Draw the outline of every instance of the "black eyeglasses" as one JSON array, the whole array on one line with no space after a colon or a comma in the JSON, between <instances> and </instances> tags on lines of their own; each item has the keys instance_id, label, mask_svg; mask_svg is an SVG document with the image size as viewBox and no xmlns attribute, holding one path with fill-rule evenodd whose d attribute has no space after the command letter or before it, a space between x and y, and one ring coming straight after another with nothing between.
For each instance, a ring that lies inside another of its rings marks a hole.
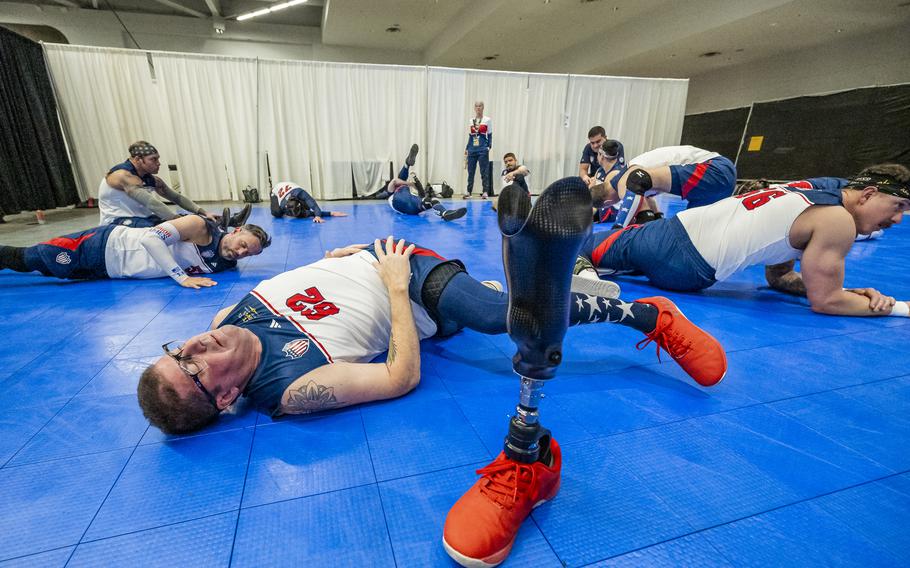
<instances>
[{"instance_id":1,"label":"black eyeglasses","mask_svg":"<svg viewBox=\"0 0 910 568\"><path fill-rule=\"evenodd\" d=\"M203 393L214 408L220 412L220 410L214 397L206 388L197 376L208 368L206 361L196 360L190 357L181 356L185 343L180 341L171 341L162 345L162 348L167 355L175 360L178 366L195 384L199 390Z\"/></svg>"}]
</instances>

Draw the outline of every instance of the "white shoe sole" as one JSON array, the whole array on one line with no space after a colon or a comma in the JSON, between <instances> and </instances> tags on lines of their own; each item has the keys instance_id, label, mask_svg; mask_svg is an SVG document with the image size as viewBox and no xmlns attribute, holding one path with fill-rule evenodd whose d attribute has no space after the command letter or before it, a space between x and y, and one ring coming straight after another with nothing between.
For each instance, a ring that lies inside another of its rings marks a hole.
<instances>
[{"instance_id":1,"label":"white shoe sole","mask_svg":"<svg viewBox=\"0 0 910 568\"><path fill-rule=\"evenodd\" d=\"M613 299L619 298L621 290L619 285L612 281L599 279L595 280L582 277L577 275L573 275L571 283L571 292L603 297Z\"/></svg>"}]
</instances>

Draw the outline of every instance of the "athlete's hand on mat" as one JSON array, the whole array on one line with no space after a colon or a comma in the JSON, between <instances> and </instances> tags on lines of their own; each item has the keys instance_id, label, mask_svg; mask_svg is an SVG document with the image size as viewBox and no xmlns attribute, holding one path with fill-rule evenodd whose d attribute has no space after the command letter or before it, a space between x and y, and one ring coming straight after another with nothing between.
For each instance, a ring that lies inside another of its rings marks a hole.
<instances>
[{"instance_id":1,"label":"athlete's hand on mat","mask_svg":"<svg viewBox=\"0 0 910 568\"><path fill-rule=\"evenodd\" d=\"M315 216L313 222L316 223L324 223L324 220L319 216Z\"/></svg>"},{"instance_id":2,"label":"athlete's hand on mat","mask_svg":"<svg viewBox=\"0 0 910 568\"><path fill-rule=\"evenodd\" d=\"M361 251L369 245L365 244L354 244L346 247L336 248L330 251L326 251L324 258L341 258L347 256L349 256Z\"/></svg>"},{"instance_id":3,"label":"athlete's hand on mat","mask_svg":"<svg viewBox=\"0 0 910 568\"><path fill-rule=\"evenodd\" d=\"M877 312L886 311L890 312L896 301L894 297L884 295L874 288L856 288L847 290L849 291L869 298L869 306L872 311Z\"/></svg>"},{"instance_id":4,"label":"athlete's hand on mat","mask_svg":"<svg viewBox=\"0 0 910 568\"><path fill-rule=\"evenodd\" d=\"M383 246L379 239L375 240L374 245L375 253L378 260L374 265L387 289L391 292L396 291L407 291L411 275L409 259L415 248L414 243L406 247L403 238L396 244L393 237L389 235Z\"/></svg>"},{"instance_id":5,"label":"athlete's hand on mat","mask_svg":"<svg viewBox=\"0 0 910 568\"><path fill-rule=\"evenodd\" d=\"M211 279L203 277L189 277L186 279L179 283L183 287L189 288L198 289L205 287L211 287L217 285L217 282Z\"/></svg>"}]
</instances>

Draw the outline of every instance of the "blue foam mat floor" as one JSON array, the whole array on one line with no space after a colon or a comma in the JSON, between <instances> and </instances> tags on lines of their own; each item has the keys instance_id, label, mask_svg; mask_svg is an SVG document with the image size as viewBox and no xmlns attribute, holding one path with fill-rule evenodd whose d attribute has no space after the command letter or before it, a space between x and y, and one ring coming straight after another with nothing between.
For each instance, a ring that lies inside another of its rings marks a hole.
<instances>
[{"instance_id":1,"label":"blue foam mat floor","mask_svg":"<svg viewBox=\"0 0 910 568\"><path fill-rule=\"evenodd\" d=\"M190 437L169 437L148 426L135 401L135 388L142 368L157 357L162 343L202 331L219 308L237 301L262 278L319 258L326 249L395 233L465 262L475 278L503 280L496 215L485 202L468 202L469 216L457 222L394 215L383 202L334 206L353 215L319 224L295 220L273 220L263 205L251 217L273 233L273 245L260 256L242 261L238 272L217 275L218 287L200 291L178 289L170 280L73 283L0 271L0 400L0 566L452 566L440 543L446 511L475 480L474 471L497 455L519 390L509 362L514 349L507 336L488 337L470 331L422 345L422 383L406 397L322 414L274 420L241 403L218 424ZM695 386L665 354L660 364L651 349L636 351L637 332L607 324L570 329L559 376L548 383L541 417L564 448L562 487L558 498L537 508L522 528L506 566L700 566L801 565L907 566L910 558L910 320L902 318L850 318L813 315L805 301L767 290L758 266L701 294L667 294L695 321L719 338L727 350L730 369L725 381L711 390ZM910 227L898 225L881 240L856 244L847 261L847 286L874 286L900 298L910 298L910 266L904 258ZM625 300L661 294L638 278L620 279Z\"/></svg>"}]
</instances>

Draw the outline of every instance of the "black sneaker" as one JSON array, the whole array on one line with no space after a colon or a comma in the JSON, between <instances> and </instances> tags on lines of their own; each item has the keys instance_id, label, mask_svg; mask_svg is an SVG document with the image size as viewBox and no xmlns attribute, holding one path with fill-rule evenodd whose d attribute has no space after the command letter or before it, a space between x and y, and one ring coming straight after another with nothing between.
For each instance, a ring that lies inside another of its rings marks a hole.
<instances>
[{"instance_id":1,"label":"black sneaker","mask_svg":"<svg viewBox=\"0 0 910 568\"><path fill-rule=\"evenodd\" d=\"M423 185L419 179L415 174L414 177L414 186L417 191L419 197L422 199L428 196Z\"/></svg>"},{"instance_id":2,"label":"black sneaker","mask_svg":"<svg viewBox=\"0 0 910 568\"><path fill-rule=\"evenodd\" d=\"M249 217L251 213L252 205L247 203L239 212L233 215L229 215L228 226L233 227L240 227L244 225Z\"/></svg>"},{"instance_id":3,"label":"black sneaker","mask_svg":"<svg viewBox=\"0 0 910 568\"><path fill-rule=\"evenodd\" d=\"M441 217L446 221L452 221L464 217L468 209L464 208L453 210L448 210L442 213Z\"/></svg>"},{"instance_id":4,"label":"black sneaker","mask_svg":"<svg viewBox=\"0 0 910 568\"><path fill-rule=\"evenodd\" d=\"M417 144L413 144L405 161L405 162L408 167L412 167L415 163L417 154L418 154L419 148Z\"/></svg>"},{"instance_id":5,"label":"black sneaker","mask_svg":"<svg viewBox=\"0 0 910 568\"><path fill-rule=\"evenodd\" d=\"M229 227L229 222L231 215L229 207L225 207L222 212L222 214L219 220L219 225L222 230L227 232Z\"/></svg>"}]
</instances>

